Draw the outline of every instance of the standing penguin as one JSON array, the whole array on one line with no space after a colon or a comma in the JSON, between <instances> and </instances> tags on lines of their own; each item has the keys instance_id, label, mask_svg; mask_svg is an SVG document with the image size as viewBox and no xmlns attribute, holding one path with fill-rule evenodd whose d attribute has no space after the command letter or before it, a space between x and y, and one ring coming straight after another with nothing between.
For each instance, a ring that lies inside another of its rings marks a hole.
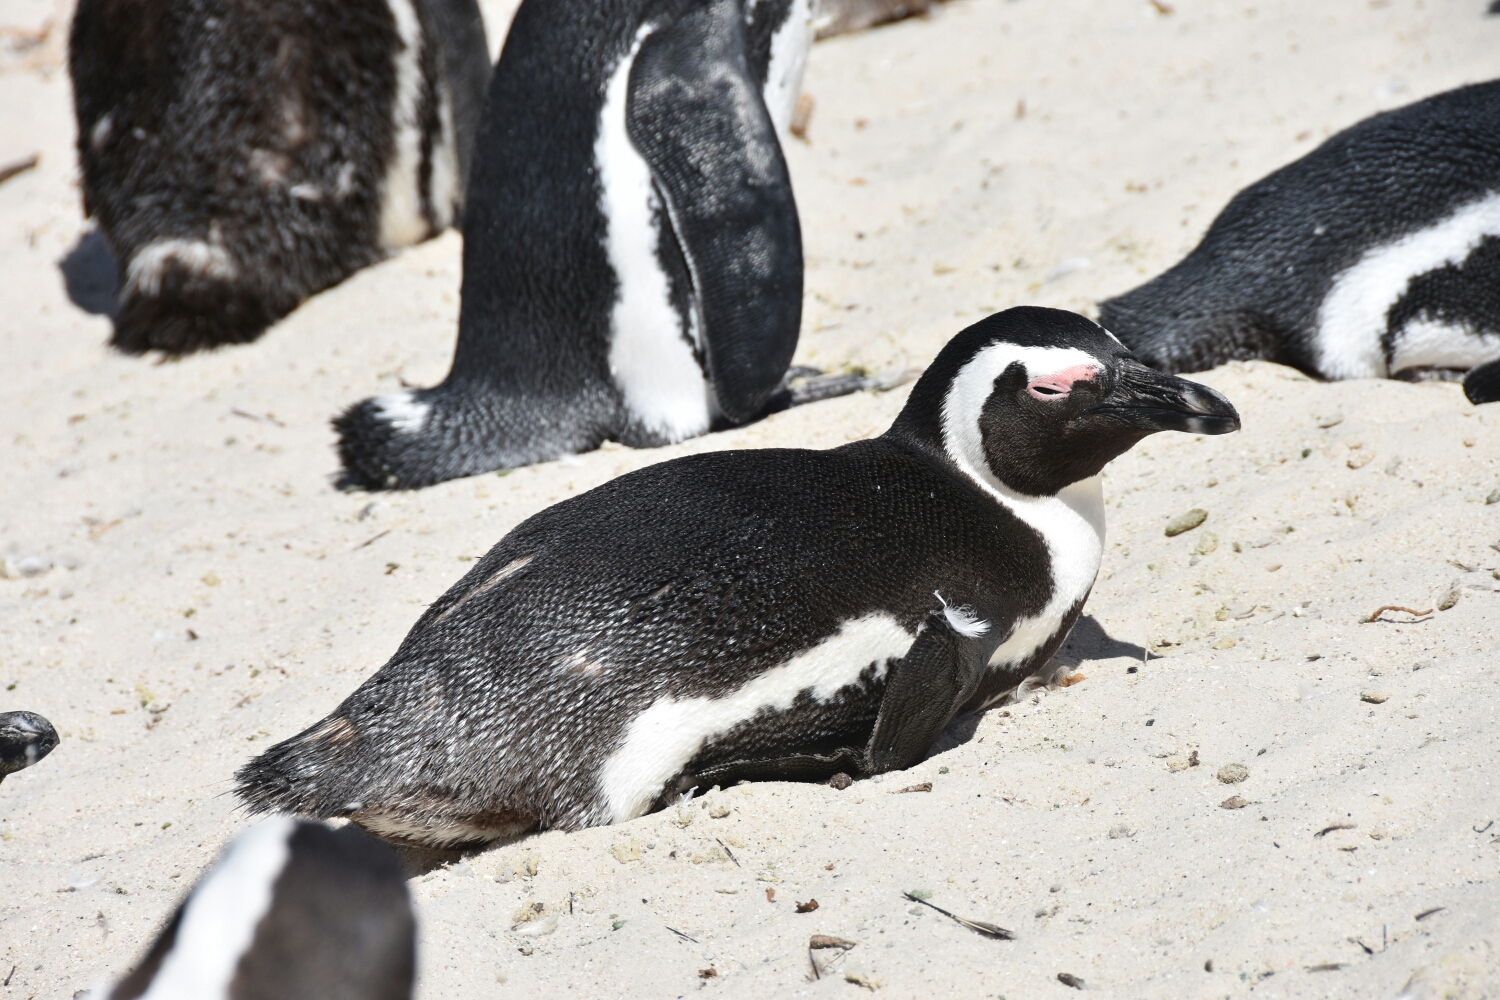
<instances>
[{"instance_id":1,"label":"standing penguin","mask_svg":"<svg viewBox=\"0 0 1500 1000\"><path fill-rule=\"evenodd\" d=\"M271 0L250 4L226 0L80 0L73 22L70 51L85 213L96 217L122 271L112 345L123 352L177 354L254 339L302 301L398 248L434 236L457 219L490 62L476 0Z\"/></svg>"},{"instance_id":2,"label":"standing penguin","mask_svg":"<svg viewBox=\"0 0 1500 1000\"><path fill-rule=\"evenodd\" d=\"M113 986L93 992L88 1000L401 1000L410 997L415 967L415 922L400 865L391 849L350 826L335 831L323 825L277 818L258 823L238 836L211 870L195 886L138 965Z\"/></svg>"},{"instance_id":3,"label":"standing penguin","mask_svg":"<svg viewBox=\"0 0 1500 1000\"><path fill-rule=\"evenodd\" d=\"M1219 215L1198 247L1178 265L1141 287L1101 304L1101 320L1144 361L1168 372L1204 370L1230 360L1260 358L1287 364L1324 379L1463 375L1467 397L1476 404L1500 399L1500 81L1463 87L1363 121L1328 139L1318 148L1239 193Z\"/></svg>"},{"instance_id":4,"label":"standing penguin","mask_svg":"<svg viewBox=\"0 0 1500 1000\"><path fill-rule=\"evenodd\" d=\"M770 409L795 348L801 313L803 265L797 212L777 133L790 119L812 33L811 0L526 0L518 9L491 81L464 227L464 273L458 339L451 371L442 385L364 400L336 419L344 488L408 488L588 450L611 438L635 447L656 446L754 419Z\"/></svg>"},{"instance_id":5,"label":"standing penguin","mask_svg":"<svg viewBox=\"0 0 1500 1000\"><path fill-rule=\"evenodd\" d=\"M917 764L955 713L980 710L1042 671L1082 610L1100 564L1105 526L1100 470L1144 437L1161 429L1223 434L1240 426L1235 409L1218 392L1140 364L1103 329L1076 314L1020 307L990 317L954 337L924 374L885 435L826 451L783 449L716 452L680 458L635 471L541 512L514 529L421 617L391 660L318 724L270 748L237 772L237 792L251 810L346 818L387 839L431 845L483 842L538 828L572 829L627 820L659 807L685 789L759 778L824 778L838 771L869 775Z\"/></svg>"}]
</instances>

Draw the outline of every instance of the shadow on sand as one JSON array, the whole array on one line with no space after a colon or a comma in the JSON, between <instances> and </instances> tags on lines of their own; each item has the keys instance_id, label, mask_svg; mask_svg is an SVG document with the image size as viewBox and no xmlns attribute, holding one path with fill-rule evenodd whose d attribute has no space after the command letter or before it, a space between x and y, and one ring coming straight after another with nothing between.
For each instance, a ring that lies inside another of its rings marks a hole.
<instances>
[{"instance_id":1,"label":"shadow on sand","mask_svg":"<svg viewBox=\"0 0 1500 1000\"><path fill-rule=\"evenodd\" d=\"M96 228L87 231L59 263L68 296L73 303L88 313L116 318L118 314L117 294L119 283L118 269L110 247L100 231Z\"/></svg>"}]
</instances>

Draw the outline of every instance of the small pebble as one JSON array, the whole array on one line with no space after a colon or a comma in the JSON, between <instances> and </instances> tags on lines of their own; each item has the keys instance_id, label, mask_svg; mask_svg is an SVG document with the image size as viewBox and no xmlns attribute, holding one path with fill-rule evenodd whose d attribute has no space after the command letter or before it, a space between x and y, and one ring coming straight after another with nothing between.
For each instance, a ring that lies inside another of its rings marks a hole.
<instances>
[{"instance_id":1,"label":"small pebble","mask_svg":"<svg viewBox=\"0 0 1500 1000\"><path fill-rule=\"evenodd\" d=\"M1238 795L1233 795L1223 801L1220 805L1221 808L1231 810L1241 809L1250 804L1249 801Z\"/></svg>"},{"instance_id":2,"label":"small pebble","mask_svg":"<svg viewBox=\"0 0 1500 1000\"><path fill-rule=\"evenodd\" d=\"M1108 836L1111 839L1124 839L1133 837L1135 833L1134 829L1124 824L1118 824L1109 829Z\"/></svg>"},{"instance_id":3,"label":"small pebble","mask_svg":"<svg viewBox=\"0 0 1500 1000\"><path fill-rule=\"evenodd\" d=\"M1489 493L1486 497L1485 500L1486 505L1492 505L1500 502L1500 488L1497 488Z\"/></svg>"},{"instance_id":4,"label":"small pebble","mask_svg":"<svg viewBox=\"0 0 1500 1000\"><path fill-rule=\"evenodd\" d=\"M1383 693L1371 692L1362 692L1360 696L1360 700L1367 703L1379 705L1384 703L1389 699L1389 695Z\"/></svg>"},{"instance_id":5,"label":"small pebble","mask_svg":"<svg viewBox=\"0 0 1500 1000\"><path fill-rule=\"evenodd\" d=\"M850 787L854 781L847 773L839 772L831 777L828 781L828 785L837 790L844 790Z\"/></svg>"},{"instance_id":6,"label":"small pebble","mask_svg":"<svg viewBox=\"0 0 1500 1000\"><path fill-rule=\"evenodd\" d=\"M1353 471L1362 468L1373 460L1374 456L1373 451L1363 450L1353 454L1346 462L1346 466Z\"/></svg>"},{"instance_id":7,"label":"small pebble","mask_svg":"<svg viewBox=\"0 0 1500 1000\"><path fill-rule=\"evenodd\" d=\"M1318 427L1325 429L1333 427L1341 423L1344 419L1343 413L1335 412L1317 420Z\"/></svg>"},{"instance_id":8,"label":"small pebble","mask_svg":"<svg viewBox=\"0 0 1500 1000\"><path fill-rule=\"evenodd\" d=\"M1461 594L1461 589L1457 582L1453 582L1448 588L1438 599L1436 605L1437 610L1442 611L1449 610L1458 604Z\"/></svg>"},{"instance_id":9,"label":"small pebble","mask_svg":"<svg viewBox=\"0 0 1500 1000\"><path fill-rule=\"evenodd\" d=\"M1067 986L1080 990L1085 990L1085 985L1084 980L1074 975L1064 972L1057 974L1057 980Z\"/></svg>"},{"instance_id":10,"label":"small pebble","mask_svg":"<svg viewBox=\"0 0 1500 1000\"><path fill-rule=\"evenodd\" d=\"M1233 784L1245 781L1249 776L1249 771L1243 764L1231 763L1222 766L1217 773L1218 781L1227 784Z\"/></svg>"},{"instance_id":11,"label":"small pebble","mask_svg":"<svg viewBox=\"0 0 1500 1000\"><path fill-rule=\"evenodd\" d=\"M1165 527L1165 536L1174 537L1194 529L1204 523L1208 516L1208 512L1200 508L1194 508L1171 519Z\"/></svg>"},{"instance_id":12,"label":"small pebble","mask_svg":"<svg viewBox=\"0 0 1500 1000\"><path fill-rule=\"evenodd\" d=\"M1216 650L1225 650L1233 648L1237 645L1237 640L1233 637L1224 637L1217 640L1212 644L1212 648Z\"/></svg>"},{"instance_id":13,"label":"small pebble","mask_svg":"<svg viewBox=\"0 0 1500 1000\"><path fill-rule=\"evenodd\" d=\"M1212 532L1205 532L1199 538L1194 550L1196 554L1201 556L1210 554L1217 549L1219 542L1218 536Z\"/></svg>"}]
</instances>

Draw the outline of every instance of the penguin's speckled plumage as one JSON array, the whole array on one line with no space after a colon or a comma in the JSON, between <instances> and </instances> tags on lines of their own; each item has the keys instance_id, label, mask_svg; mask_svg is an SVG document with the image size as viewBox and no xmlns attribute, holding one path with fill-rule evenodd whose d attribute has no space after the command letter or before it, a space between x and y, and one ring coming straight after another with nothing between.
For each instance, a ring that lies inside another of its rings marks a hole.
<instances>
[{"instance_id":1,"label":"penguin's speckled plumage","mask_svg":"<svg viewBox=\"0 0 1500 1000\"><path fill-rule=\"evenodd\" d=\"M252 4L221 0L80 0L73 22L70 53L85 213L96 217L120 267L119 308L111 344L123 352L176 354L254 339L301 301L398 248L434 236L457 219L489 67L483 23L475 0L273 0Z\"/></svg>"},{"instance_id":2,"label":"penguin's speckled plumage","mask_svg":"<svg viewBox=\"0 0 1500 1000\"><path fill-rule=\"evenodd\" d=\"M1231 360L1261 358L1294 366L1322 378L1466 376L1464 389L1473 403L1500 400L1500 80L1461 88L1366 119L1328 139L1314 151L1241 191L1217 217L1199 246L1175 267L1135 290L1101 303L1101 321L1145 362L1168 372L1201 371Z\"/></svg>"},{"instance_id":3,"label":"penguin's speckled plumage","mask_svg":"<svg viewBox=\"0 0 1500 1000\"><path fill-rule=\"evenodd\" d=\"M451 370L442 385L367 399L337 417L342 488L410 488L593 449L608 438L639 448L675 442L718 426L748 422L788 401L777 396L798 339L804 266L798 216L777 133L790 119L812 33L812 0L526 0L516 13L491 82L464 225L464 273L458 339Z\"/></svg>"},{"instance_id":4,"label":"penguin's speckled plumage","mask_svg":"<svg viewBox=\"0 0 1500 1000\"><path fill-rule=\"evenodd\" d=\"M898 419L883 436L826 451L771 449L700 454L641 469L552 507L520 524L422 615L392 659L326 718L240 768L237 792L252 810L349 818L383 837L424 844L480 842L544 827L574 828L620 821L647 812L683 789L748 778L823 777L841 770L868 775L919 762L952 716L988 705L1045 666L1078 615L1099 567L1103 537L1102 467L1151 432L1167 429L1223 434L1240 425L1232 405L1211 389L1146 368L1098 325L1056 309L1018 308L990 317L954 337L918 382Z\"/></svg>"},{"instance_id":5,"label":"penguin's speckled plumage","mask_svg":"<svg viewBox=\"0 0 1500 1000\"><path fill-rule=\"evenodd\" d=\"M88 1000L246 1000L271 997L292 1000L408 1000L415 973L415 923L401 867L392 850L352 826L333 831L324 825L276 818L260 822L239 835L178 908L138 965L113 985L90 994Z\"/></svg>"}]
</instances>

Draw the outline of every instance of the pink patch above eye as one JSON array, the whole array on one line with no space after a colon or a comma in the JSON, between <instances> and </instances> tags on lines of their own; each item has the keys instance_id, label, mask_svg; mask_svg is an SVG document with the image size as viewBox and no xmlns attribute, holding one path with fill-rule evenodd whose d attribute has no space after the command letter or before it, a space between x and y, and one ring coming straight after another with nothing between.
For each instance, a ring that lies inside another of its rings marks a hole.
<instances>
[{"instance_id":1,"label":"pink patch above eye","mask_svg":"<svg viewBox=\"0 0 1500 1000\"><path fill-rule=\"evenodd\" d=\"M1100 372L1095 366L1080 364L1033 379L1027 386L1027 392L1034 398L1046 401L1055 401L1067 398L1076 382L1083 381L1093 381Z\"/></svg>"}]
</instances>

